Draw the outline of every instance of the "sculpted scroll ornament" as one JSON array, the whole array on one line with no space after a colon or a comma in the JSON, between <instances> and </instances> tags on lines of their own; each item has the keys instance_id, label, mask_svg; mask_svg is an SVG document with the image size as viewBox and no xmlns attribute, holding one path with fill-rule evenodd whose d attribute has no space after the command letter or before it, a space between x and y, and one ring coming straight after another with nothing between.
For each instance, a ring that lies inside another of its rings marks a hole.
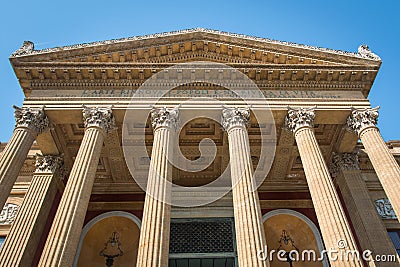
<instances>
[{"instance_id":1,"label":"sculpted scroll ornament","mask_svg":"<svg viewBox=\"0 0 400 267\"><path fill-rule=\"evenodd\" d=\"M15 127L22 127L27 128L31 130L36 134L38 134L44 131L49 125L49 121L44 111L44 107L40 108L30 108L26 107L20 108L16 106L13 106L15 110L14 112L15 120L16 118L16 123Z\"/></svg>"},{"instance_id":2,"label":"sculpted scroll ornament","mask_svg":"<svg viewBox=\"0 0 400 267\"><path fill-rule=\"evenodd\" d=\"M174 129L176 129L178 125L179 121L179 107L173 108L161 107L163 108L157 108L153 107L151 111L151 121L153 129L154 130L159 127L165 126L166 127L170 127Z\"/></svg>"},{"instance_id":3,"label":"sculpted scroll ornament","mask_svg":"<svg viewBox=\"0 0 400 267\"><path fill-rule=\"evenodd\" d=\"M361 57L374 60L381 60L381 58L370 50L368 46L369 45L364 44L358 47L358 53Z\"/></svg>"},{"instance_id":4,"label":"sculpted scroll ornament","mask_svg":"<svg viewBox=\"0 0 400 267\"><path fill-rule=\"evenodd\" d=\"M379 114L378 110L379 106L375 108L355 109L353 107L350 115L347 120L347 125L349 130L359 134L365 129L371 127L376 127L377 122Z\"/></svg>"},{"instance_id":5,"label":"sculpted scroll ornament","mask_svg":"<svg viewBox=\"0 0 400 267\"><path fill-rule=\"evenodd\" d=\"M8 224L12 224L12 223L15 219L18 212L20 206L10 203L6 203L3 208L0 215L0 225Z\"/></svg>"},{"instance_id":6,"label":"sculpted scroll ornament","mask_svg":"<svg viewBox=\"0 0 400 267\"><path fill-rule=\"evenodd\" d=\"M236 126L243 127L248 127L250 123L250 112L249 108L240 108L234 107L232 108L224 107L222 113L222 125L225 130L225 131L229 131L231 128Z\"/></svg>"},{"instance_id":7,"label":"sculpted scroll ornament","mask_svg":"<svg viewBox=\"0 0 400 267\"><path fill-rule=\"evenodd\" d=\"M91 108L89 107L83 106L83 115L85 128L92 127L98 127L104 129L106 133L116 128L114 115L113 117L111 108L107 108L95 107Z\"/></svg>"},{"instance_id":8,"label":"sculpted scroll ornament","mask_svg":"<svg viewBox=\"0 0 400 267\"><path fill-rule=\"evenodd\" d=\"M397 217L389 200L390 199L384 198L383 198L375 201L375 205L379 215L384 219L397 219Z\"/></svg>"},{"instance_id":9,"label":"sculpted scroll ornament","mask_svg":"<svg viewBox=\"0 0 400 267\"><path fill-rule=\"evenodd\" d=\"M305 127L313 127L314 125L315 111L315 107L309 108L294 108L288 107L288 113L285 119L285 127L290 131L294 133L295 132L300 128Z\"/></svg>"},{"instance_id":10,"label":"sculpted scroll ornament","mask_svg":"<svg viewBox=\"0 0 400 267\"><path fill-rule=\"evenodd\" d=\"M24 41L21 47L12 54L11 56L18 56L27 55L31 54L34 50L34 43L30 41Z\"/></svg>"}]
</instances>

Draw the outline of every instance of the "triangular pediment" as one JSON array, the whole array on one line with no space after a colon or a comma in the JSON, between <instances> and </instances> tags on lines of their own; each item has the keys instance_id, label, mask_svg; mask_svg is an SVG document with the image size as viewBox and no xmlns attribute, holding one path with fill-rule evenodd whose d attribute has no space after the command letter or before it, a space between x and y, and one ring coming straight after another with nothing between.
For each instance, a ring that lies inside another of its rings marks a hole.
<instances>
[{"instance_id":1,"label":"triangular pediment","mask_svg":"<svg viewBox=\"0 0 400 267\"><path fill-rule=\"evenodd\" d=\"M50 62L107 64L108 63L175 63L191 61L209 61L227 63L276 64L299 65L373 65L380 66L380 59L367 48L357 53L347 52L277 41L268 39L204 29L195 29L172 32L120 39L76 45L39 50L35 50L32 43L27 42L11 56L11 63L16 64L26 62Z\"/></svg>"},{"instance_id":2,"label":"triangular pediment","mask_svg":"<svg viewBox=\"0 0 400 267\"><path fill-rule=\"evenodd\" d=\"M70 88L83 87L89 85L94 86L137 87L157 72L178 63L198 61L204 61L224 63L244 73L259 86L271 86L275 82L277 87L310 88L325 88L330 87L345 88L359 88L367 96L381 64L380 58L369 50L368 46L361 46L356 53L340 51L272 40L268 39L199 28L195 29L172 32L83 44L38 50L34 50L34 44L30 42L24 42L23 46L10 56L10 60L20 84L26 95L37 88L53 88L54 86Z\"/></svg>"}]
</instances>

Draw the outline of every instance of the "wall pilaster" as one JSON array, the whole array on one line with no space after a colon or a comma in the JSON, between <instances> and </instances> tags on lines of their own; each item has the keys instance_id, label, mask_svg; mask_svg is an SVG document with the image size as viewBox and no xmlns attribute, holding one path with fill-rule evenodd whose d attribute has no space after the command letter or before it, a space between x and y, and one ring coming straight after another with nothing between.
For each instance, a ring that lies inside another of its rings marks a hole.
<instances>
[{"instance_id":1,"label":"wall pilaster","mask_svg":"<svg viewBox=\"0 0 400 267\"><path fill-rule=\"evenodd\" d=\"M362 250L368 250L372 251L372 261L368 262L368 266L393 266L394 262L377 262L373 261L376 255L398 255L388 235L385 227L377 212L374 204L370 198L367 187L363 179L359 169L357 153L334 153L331 166L331 170L332 174L335 178L341 192L347 209ZM398 259L396 264L399 264Z\"/></svg>"}]
</instances>

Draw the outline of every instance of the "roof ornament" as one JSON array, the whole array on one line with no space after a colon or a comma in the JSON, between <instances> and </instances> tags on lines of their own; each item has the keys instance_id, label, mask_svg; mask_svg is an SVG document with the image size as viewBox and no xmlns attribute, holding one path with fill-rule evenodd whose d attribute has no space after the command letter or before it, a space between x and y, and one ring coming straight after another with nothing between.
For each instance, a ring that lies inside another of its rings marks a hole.
<instances>
[{"instance_id":1,"label":"roof ornament","mask_svg":"<svg viewBox=\"0 0 400 267\"><path fill-rule=\"evenodd\" d=\"M30 41L24 41L21 47L12 54L11 56L17 56L28 55L32 53L34 49L34 43Z\"/></svg>"},{"instance_id":2,"label":"roof ornament","mask_svg":"<svg viewBox=\"0 0 400 267\"><path fill-rule=\"evenodd\" d=\"M358 54L362 57L368 59L377 60L381 60L381 58L370 50L369 46L365 44L363 44L359 46L358 50Z\"/></svg>"}]
</instances>

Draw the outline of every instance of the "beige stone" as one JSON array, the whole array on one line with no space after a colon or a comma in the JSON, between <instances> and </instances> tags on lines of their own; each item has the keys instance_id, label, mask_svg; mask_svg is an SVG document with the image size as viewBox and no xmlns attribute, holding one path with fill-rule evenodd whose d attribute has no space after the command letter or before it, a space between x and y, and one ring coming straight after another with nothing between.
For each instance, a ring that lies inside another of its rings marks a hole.
<instances>
[{"instance_id":1,"label":"beige stone","mask_svg":"<svg viewBox=\"0 0 400 267\"><path fill-rule=\"evenodd\" d=\"M86 128L84 136L72 169L51 228L38 266L72 266L74 259L85 217L100 155L105 135L113 126L111 110L98 108L90 109L84 108L84 116Z\"/></svg>"},{"instance_id":2,"label":"beige stone","mask_svg":"<svg viewBox=\"0 0 400 267\"><path fill-rule=\"evenodd\" d=\"M294 109L290 108L286 120L286 126L289 130L293 131L301 158L312 200L326 249L334 249L340 251L351 250L356 251L357 247L351 230L330 175L328 169L316 139L313 129L315 113L313 108L304 108ZM330 260L331 266L362 266L361 262L357 260L337 260Z\"/></svg>"},{"instance_id":3,"label":"beige stone","mask_svg":"<svg viewBox=\"0 0 400 267\"><path fill-rule=\"evenodd\" d=\"M266 244L265 236L259 200L250 155L250 150L248 134L246 128L248 124L250 113L249 109L225 108L223 111L223 125L228 134L229 150L231 168L233 201L238 259L238 263L240 267L270 266L268 259L264 261L258 258L259 251L264 251Z\"/></svg>"},{"instance_id":4,"label":"beige stone","mask_svg":"<svg viewBox=\"0 0 400 267\"><path fill-rule=\"evenodd\" d=\"M170 219L171 209L170 203L171 197L172 166L168 160L172 157L174 148L173 144L176 124L178 119L178 110L163 108L157 109L152 109L152 121L154 132L154 139L146 192L146 197L143 212L143 217L138 250L137 267L159 267L168 266L169 250Z\"/></svg>"},{"instance_id":5,"label":"beige stone","mask_svg":"<svg viewBox=\"0 0 400 267\"><path fill-rule=\"evenodd\" d=\"M3 245L0 252L0 266L8 267L21 266L30 266L35 255L38 246L57 191L58 184L61 179L60 175L61 159L55 156L37 156L40 158L46 158L45 162L37 161L37 170L33 177L29 188L25 196L17 216Z\"/></svg>"}]
</instances>

